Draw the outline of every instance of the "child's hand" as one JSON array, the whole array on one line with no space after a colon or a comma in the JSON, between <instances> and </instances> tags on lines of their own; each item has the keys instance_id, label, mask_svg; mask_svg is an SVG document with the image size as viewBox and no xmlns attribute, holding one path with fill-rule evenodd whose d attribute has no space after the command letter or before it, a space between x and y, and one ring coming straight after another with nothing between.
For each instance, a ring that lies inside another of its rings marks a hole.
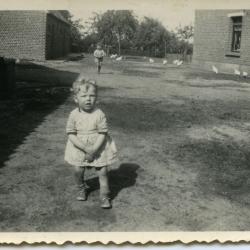
<instances>
[{"instance_id":1,"label":"child's hand","mask_svg":"<svg viewBox=\"0 0 250 250\"><path fill-rule=\"evenodd\" d=\"M85 156L85 160L89 162L92 162L94 159L94 155L92 154L86 153Z\"/></svg>"},{"instance_id":2,"label":"child's hand","mask_svg":"<svg viewBox=\"0 0 250 250\"><path fill-rule=\"evenodd\" d=\"M95 151L91 148L93 147L88 147L86 148L85 149L86 153L90 155L93 155L94 157Z\"/></svg>"}]
</instances>

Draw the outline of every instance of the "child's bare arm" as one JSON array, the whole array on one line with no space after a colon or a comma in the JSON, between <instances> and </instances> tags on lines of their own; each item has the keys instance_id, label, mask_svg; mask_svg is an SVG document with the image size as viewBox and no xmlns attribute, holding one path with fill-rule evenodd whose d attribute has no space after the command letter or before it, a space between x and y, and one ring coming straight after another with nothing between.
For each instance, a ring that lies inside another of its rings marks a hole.
<instances>
[{"instance_id":1,"label":"child's bare arm","mask_svg":"<svg viewBox=\"0 0 250 250\"><path fill-rule=\"evenodd\" d=\"M105 140L106 136L106 133L99 133L98 137L96 141L93 146L89 147L87 147L85 148L87 153L91 155L94 155L100 148L103 144Z\"/></svg>"},{"instance_id":2,"label":"child's bare arm","mask_svg":"<svg viewBox=\"0 0 250 250\"><path fill-rule=\"evenodd\" d=\"M76 135L72 133L73 134L69 134L68 136L70 141L78 148L86 153L85 158L88 162L92 162L94 160L94 156L93 154L89 154L87 151L87 147L80 141Z\"/></svg>"},{"instance_id":3,"label":"child's bare arm","mask_svg":"<svg viewBox=\"0 0 250 250\"><path fill-rule=\"evenodd\" d=\"M80 149L84 151L85 153L86 151L86 147L84 143L79 140L79 139L75 134L71 133L69 134L68 135L69 140L70 140L74 145L75 146Z\"/></svg>"}]
</instances>

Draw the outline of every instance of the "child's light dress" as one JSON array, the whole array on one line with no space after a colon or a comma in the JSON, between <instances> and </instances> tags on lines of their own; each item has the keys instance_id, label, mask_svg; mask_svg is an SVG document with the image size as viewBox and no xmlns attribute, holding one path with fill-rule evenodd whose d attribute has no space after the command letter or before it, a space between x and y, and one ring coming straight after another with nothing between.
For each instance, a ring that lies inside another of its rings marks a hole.
<instances>
[{"instance_id":1,"label":"child's light dress","mask_svg":"<svg viewBox=\"0 0 250 250\"><path fill-rule=\"evenodd\" d=\"M99 134L97 133L107 133L108 131L106 118L104 113L100 109L96 109L89 113L83 111L76 108L71 112L67 123L66 130L67 133L73 133L87 146L92 146L96 141ZM65 161L74 166L80 166L101 167L110 165L116 161L117 151L114 141L111 139L110 135L107 134L105 141L95 156L94 160L91 162L85 161L85 153L81 150L74 146L72 142L68 139L65 151Z\"/></svg>"}]
</instances>

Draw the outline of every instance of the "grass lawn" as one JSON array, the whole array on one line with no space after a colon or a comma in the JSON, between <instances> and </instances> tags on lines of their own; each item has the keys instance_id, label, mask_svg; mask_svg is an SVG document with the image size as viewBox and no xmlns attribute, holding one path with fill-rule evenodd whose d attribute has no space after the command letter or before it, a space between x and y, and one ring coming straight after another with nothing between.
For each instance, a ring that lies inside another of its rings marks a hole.
<instances>
[{"instance_id":1,"label":"grass lawn","mask_svg":"<svg viewBox=\"0 0 250 250\"><path fill-rule=\"evenodd\" d=\"M172 65L163 65L159 62L152 64L146 61L128 60L118 62L105 58L101 75L97 74L92 58L87 57L80 61L51 61L29 65L18 65L17 70L17 91L12 99L0 101L0 228L1 232L20 231L199 231L225 231L250 230L250 149L250 80L227 75L198 71L185 64L180 67ZM86 177L91 189L88 201L84 202L77 201L72 168L63 161L66 140L65 127L69 112L75 107L69 90L72 82L79 73L97 80L100 89L98 104L107 114L110 130L119 150L119 162L109 170L113 209L103 211L99 206L98 180L94 170L87 171Z\"/></svg>"}]
</instances>

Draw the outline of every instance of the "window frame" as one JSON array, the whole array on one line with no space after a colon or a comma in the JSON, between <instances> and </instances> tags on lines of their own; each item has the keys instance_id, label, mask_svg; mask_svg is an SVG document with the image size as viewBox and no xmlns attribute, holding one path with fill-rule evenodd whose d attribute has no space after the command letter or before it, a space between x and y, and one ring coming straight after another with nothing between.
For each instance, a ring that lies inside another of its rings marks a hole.
<instances>
[{"instance_id":1,"label":"window frame","mask_svg":"<svg viewBox=\"0 0 250 250\"><path fill-rule=\"evenodd\" d=\"M231 48L231 52L236 53L240 53L241 49L241 45L242 29L242 23L243 19L242 16L238 16L236 17L232 17L232 31ZM239 47L240 48L235 48L237 45L238 43ZM237 18L241 19L237 21L236 18ZM239 40L239 42L235 41L238 40Z\"/></svg>"},{"instance_id":2,"label":"window frame","mask_svg":"<svg viewBox=\"0 0 250 250\"><path fill-rule=\"evenodd\" d=\"M242 43L242 37L243 33L244 21L245 11L240 11L236 12L227 14L228 20L228 38L226 41L226 45L225 56L228 57L240 57L241 53ZM233 42L234 26L237 25L239 24L235 22L232 20L240 17L241 19L241 23L240 21L241 26L240 45L240 49L236 51L237 50L233 50Z\"/></svg>"}]
</instances>

